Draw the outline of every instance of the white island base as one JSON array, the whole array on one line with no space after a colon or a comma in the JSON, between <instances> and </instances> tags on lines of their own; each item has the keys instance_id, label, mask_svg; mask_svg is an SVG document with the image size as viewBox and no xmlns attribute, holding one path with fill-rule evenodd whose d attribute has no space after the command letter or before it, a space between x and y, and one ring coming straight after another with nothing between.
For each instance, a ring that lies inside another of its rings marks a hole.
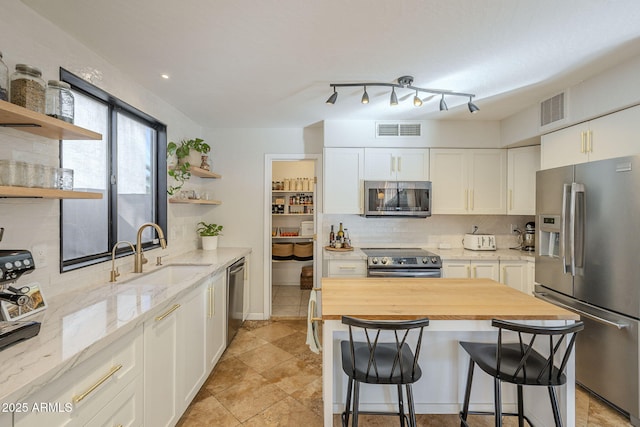
<instances>
[{"instance_id":1,"label":"white island base","mask_svg":"<svg viewBox=\"0 0 640 427\"><path fill-rule=\"evenodd\" d=\"M416 414L457 414L461 411L466 384L469 357L459 345L458 341L478 341L495 342L497 333L490 320L432 320L425 330L419 362L424 376L413 386ZM333 426L333 414L343 412L346 400L347 378L341 367L340 341L348 339L347 327L338 320L325 320L323 327L323 379L324 423L325 427ZM536 426L555 426L554 422L547 387L530 387L523 387L525 413ZM360 411L397 411L397 386L365 385L360 388ZM575 426L575 363L573 353L567 367L567 382L565 386L556 388L564 426ZM474 373L470 411L493 411L493 379L476 366ZM503 383L502 390L503 412L517 412L516 401L516 386ZM524 323L552 326L573 323L572 320L529 320Z\"/></svg>"}]
</instances>

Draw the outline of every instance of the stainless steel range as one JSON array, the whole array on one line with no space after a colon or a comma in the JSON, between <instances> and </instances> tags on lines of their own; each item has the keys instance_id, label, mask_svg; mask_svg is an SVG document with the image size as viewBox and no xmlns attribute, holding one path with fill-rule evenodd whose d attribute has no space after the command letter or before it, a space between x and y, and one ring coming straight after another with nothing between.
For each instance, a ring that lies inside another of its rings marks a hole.
<instances>
[{"instance_id":1,"label":"stainless steel range","mask_svg":"<svg viewBox=\"0 0 640 427\"><path fill-rule=\"evenodd\" d=\"M436 254L417 248L363 248L362 250L367 256L367 277L396 277L437 278L441 277L442 263L441 258Z\"/></svg>"}]
</instances>

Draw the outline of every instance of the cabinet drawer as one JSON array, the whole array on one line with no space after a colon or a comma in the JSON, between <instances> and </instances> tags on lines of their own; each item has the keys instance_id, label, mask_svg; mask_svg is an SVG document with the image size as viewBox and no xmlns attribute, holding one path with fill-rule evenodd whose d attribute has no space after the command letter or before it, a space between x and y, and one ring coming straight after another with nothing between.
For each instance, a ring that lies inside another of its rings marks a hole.
<instances>
[{"instance_id":1,"label":"cabinet drawer","mask_svg":"<svg viewBox=\"0 0 640 427\"><path fill-rule=\"evenodd\" d=\"M329 267L328 276L331 277L351 276L366 277L367 272L366 263L365 260L329 260Z\"/></svg>"},{"instance_id":2,"label":"cabinet drawer","mask_svg":"<svg viewBox=\"0 0 640 427\"><path fill-rule=\"evenodd\" d=\"M112 400L97 413L86 425L90 427L102 427L123 426L132 427L144 425L143 420L143 382L141 377L137 377L132 381Z\"/></svg>"},{"instance_id":3,"label":"cabinet drawer","mask_svg":"<svg viewBox=\"0 0 640 427\"><path fill-rule=\"evenodd\" d=\"M53 426L82 425L117 395L125 386L142 373L142 328L140 327L115 342L100 352L64 374L24 400L30 408L44 404L49 405L41 411L32 410L27 413L16 413L14 419L14 427L35 426L33 427Z\"/></svg>"}]
</instances>

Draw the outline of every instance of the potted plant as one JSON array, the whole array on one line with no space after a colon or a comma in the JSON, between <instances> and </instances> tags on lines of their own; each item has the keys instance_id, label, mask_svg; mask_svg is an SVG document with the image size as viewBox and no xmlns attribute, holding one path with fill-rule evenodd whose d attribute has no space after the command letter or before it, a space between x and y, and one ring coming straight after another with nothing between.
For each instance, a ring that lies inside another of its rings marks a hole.
<instances>
[{"instance_id":1,"label":"potted plant","mask_svg":"<svg viewBox=\"0 0 640 427\"><path fill-rule=\"evenodd\" d=\"M191 150L193 150L201 154L207 154L211 148L202 138L189 139L191 140L183 139L179 143L171 142L167 145L167 157L175 156L177 160L177 164L169 168L168 173L178 184L174 186L169 186L167 192L169 195L173 195L183 187L185 181L191 177L190 168L191 165L188 160Z\"/></svg>"},{"instance_id":2,"label":"potted plant","mask_svg":"<svg viewBox=\"0 0 640 427\"><path fill-rule=\"evenodd\" d=\"M213 250L217 249L218 241L218 237L221 233L223 226L212 223L210 224L203 222L201 222L197 224L198 226L197 231L202 238L202 244L203 250Z\"/></svg>"}]
</instances>

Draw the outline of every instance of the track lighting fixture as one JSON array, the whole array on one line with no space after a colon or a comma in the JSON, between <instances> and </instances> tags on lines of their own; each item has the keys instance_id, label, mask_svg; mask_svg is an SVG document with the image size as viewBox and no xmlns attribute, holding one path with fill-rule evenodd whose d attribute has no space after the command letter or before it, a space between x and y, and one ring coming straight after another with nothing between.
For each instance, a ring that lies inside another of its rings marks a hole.
<instances>
[{"instance_id":1,"label":"track lighting fixture","mask_svg":"<svg viewBox=\"0 0 640 427\"><path fill-rule=\"evenodd\" d=\"M479 109L472 101L472 97L471 96L469 97L468 108L470 112L471 113L475 113L480 110Z\"/></svg>"},{"instance_id":2,"label":"track lighting fixture","mask_svg":"<svg viewBox=\"0 0 640 427\"><path fill-rule=\"evenodd\" d=\"M447 111L448 109L448 107L446 103L444 98L444 94L442 94L442 98L441 98L439 107L440 111Z\"/></svg>"},{"instance_id":3,"label":"track lighting fixture","mask_svg":"<svg viewBox=\"0 0 640 427\"><path fill-rule=\"evenodd\" d=\"M418 95L418 91L416 89L416 93L414 97L413 102L414 106L418 107L422 106L423 102L419 97Z\"/></svg>"},{"instance_id":4,"label":"track lighting fixture","mask_svg":"<svg viewBox=\"0 0 640 427\"><path fill-rule=\"evenodd\" d=\"M334 91L328 99L327 98L326 104L335 104L336 98L337 100L337 95L338 95L336 90L334 86Z\"/></svg>"},{"instance_id":5,"label":"track lighting fixture","mask_svg":"<svg viewBox=\"0 0 640 427\"><path fill-rule=\"evenodd\" d=\"M364 92L361 101L362 104L368 104L369 102L369 98L368 94L366 90L366 86L364 86Z\"/></svg>"},{"instance_id":6,"label":"track lighting fixture","mask_svg":"<svg viewBox=\"0 0 640 427\"><path fill-rule=\"evenodd\" d=\"M447 111L448 107L445 100L445 96L457 96L469 98L468 106L470 113L475 113L480 110L471 100L476 96L473 94L434 89L422 88L413 86L413 76L402 76L397 79L397 83L338 83L329 85L334 91L326 102L328 104L334 104L337 99L337 87L364 87L364 92L362 96L361 102L365 104L369 103L369 97L366 88L368 86L391 87L392 91L390 97L390 105L394 106L398 104L398 100L395 88L415 91L415 95L413 99L414 106L418 107L422 106L423 102L419 96L419 92L423 92L437 95L441 95L440 106L440 111Z\"/></svg>"},{"instance_id":7,"label":"track lighting fixture","mask_svg":"<svg viewBox=\"0 0 640 427\"><path fill-rule=\"evenodd\" d=\"M396 96L395 90L395 86L394 88L393 86L392 91L390 98L390 105L393 106L397 105L398 103L397 94Z\"/></svg>"}]
</instances>

